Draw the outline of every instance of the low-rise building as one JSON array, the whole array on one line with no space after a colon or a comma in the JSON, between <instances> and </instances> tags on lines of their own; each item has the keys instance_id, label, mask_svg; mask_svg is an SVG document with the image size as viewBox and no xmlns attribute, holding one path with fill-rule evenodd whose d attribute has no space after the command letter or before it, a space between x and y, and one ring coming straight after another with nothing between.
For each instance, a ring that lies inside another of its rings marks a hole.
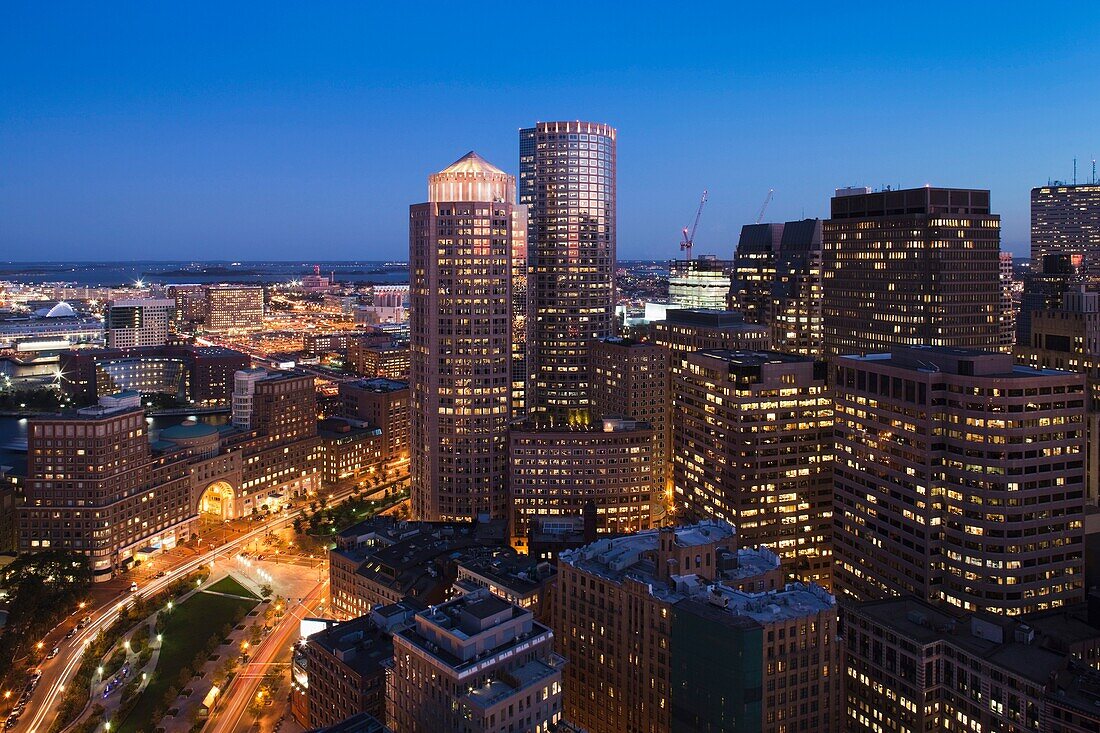
<instances>
[{"instance_id":1,"label":"low-rise building","mask_svg":"<svg viewBox=\"0 0 1100 733\"><path fill-rule=\"evenodd\" d=\"M506 731L533 733L546 730L561 719L561 671L564 661L553 652L553 631L534 620L532 612L498 598L487 590L479 590L416 614L414 627L395 633L393 670L388 679L387 714L395 730L412 733L435 733L439 731L464 731L470 733L494 733Z\"/></svg>"},{"instance_id":2,"label":"low-rise building","mask_svg":"<svg viewBox=\"0 0 1100 733\"><path fill-rule=\"evenodd\" d=\"M385 378L373 378L340 383L338 389L341 402L341 414L346 417L365 421L382 431L384 460L393 463L399 468L403 465L406 472L409 455L410 424L409 419L409 383Z\"/></svg>"},{"instance_id":3,"label":"low-rise building","mask_svg":"<svg viewBox=\"0 0 1100 733\"><path fill-rule=\"evenodd\" d=\"M381 475L384 464L384 449L382 432L380 428L370 426L360 421L336 418L329 418L318 422L319 448L321 452L322 477L329 485L348 480L355 480L375 474Z\"/></svg>"}]
</instances>

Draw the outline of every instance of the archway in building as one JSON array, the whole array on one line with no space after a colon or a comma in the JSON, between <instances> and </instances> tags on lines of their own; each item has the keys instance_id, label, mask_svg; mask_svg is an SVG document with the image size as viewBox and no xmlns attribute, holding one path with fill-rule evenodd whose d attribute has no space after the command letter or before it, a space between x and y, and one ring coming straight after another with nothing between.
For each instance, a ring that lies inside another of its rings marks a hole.
<instances>
[{"instance_id":1,"label":"archway in building","mask_svg":"<svg viewBox=\"0 0 1100 733\"><path fill-rule=\"evenodd\" d=\"M213 483L205 489L200 497L198 510L201 517L217 520L224 520L233 519L235 515L234 508L235 493L231 485L224 481L218 481Z\"/></svg>"}]
</instances>

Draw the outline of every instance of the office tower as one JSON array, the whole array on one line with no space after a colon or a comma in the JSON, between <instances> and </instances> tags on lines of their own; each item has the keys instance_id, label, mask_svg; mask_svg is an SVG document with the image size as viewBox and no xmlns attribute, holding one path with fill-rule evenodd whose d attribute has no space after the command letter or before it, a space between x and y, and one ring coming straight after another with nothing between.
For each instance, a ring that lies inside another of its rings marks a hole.
<instances>
[{"instance_id":1,"label":"office tower","mask_svg":"<svg viewBox=\"0 0 1100 733\"><path fill-rule=\"evenodd\" d=\"M731 284L730 273L733 267L733 262L717 259L716 255L702 255L692 260L674 260L669 263L669 301L672 306L688 308L724 309Z\"/></svg>"},{"instance_id":2,"label":"office tower","mask_svg":"<svg viewBox=\"0 0 1100 733\"><path fill-rule=\"evenodd\" d=\"M539 122L535 127L520 129L520 203L528 205L529 218L528 238L530 318L528 411L549 413L556 420L566 419L572 410L583 411L588 405L589 348L592 342L615 334L616 200L616 129L604 124L577 121L569 122Z\"/></svg>"},{"instance_id":3,"label":"office tower","mask_svg":"<svg viewBox=\"0 0 1100 733\"><path fill-rule=\"evenodd\" d=\"M1090 281L1096 281L1100 276L1100 184L1094 182L1087 184L1073 185L1057 182L1052 185L1033 188L1031 192L1031 258L1034 263L1051 254L1073 255L1078 254L1083 255L1083 275Z\"/></svg>"},{"instance_id":4,"label":"office tower","mask_svg":"<svg viewBox=\"0 0 1100 733\"><path fill-rule=\"evenodd\" d=\"M347 354L348 365L355 374L369 378L382 378L400 381L408 381L411 367L411 351L408 345L391 343L385 344L370 343L370 340L354 340L349 343Z\"/></svg>"},{"instance_id":5,"label":"office tower","mask_svg":"<svg viewBox=\"0 0 1100 733\"><path fill-rule=\"evenodd\" d=\"M107 348L125 348L163 346L167 343L169 335L169 323L174 318L175 302L170 299L127 299L109 301L105 315Z\"/></svg>"},{"instance_id":6,"label":"office tower","mask_svg":"<svg viewBox=\"0 0 1100 733\"><path fill-rule=\"evenodd\" d=\"M686 355L684 368L674 378L672 392L672 471L675 502L687 518L714 518L736 523L742 543L767 546L781 556L788 578L830 585L832 502L833 419L831 401L826 392L826 365L811 358L778 353L707 350Z\"/></svg>"},{"instance_id":7,"label":"office tower","mask_svg":"<svg viewBox=\"0 0 1100 733\"><path fill-rule=\"evenodd\" d=\"M31 418L28 428L28 475L25 505L20 508L19 543L20 552L65 551L86 555L95 581L107 580L117 571L128 567L141 547L148 545L172 547L190 537L194 515L190 475L175 464L167 464L152 454L139 393L133 392L101 397L98 405L58 415Z\"/></svg>"},{"instance_id":8,"label":"office tower","mask_svg":"<svg viewBox=\"0 0 1100 733\"><path fill-rule=\"evenodd\" d=\"M387 688L387 717L397 732L432 733L439 731L466 731L470 733L494 733L501 731L536 733L548 730L561 719L561 671L564 661L552 651L554 635L550 629L534 620L532 613L501 599L482 589L415 614L414 627L394 633L394 661Z\"/></svg>"},{"instance_id":9,"label":"office tower","mask_svg":"<svg viewBox=\"0 0 1100 733\"><path fill-rule=\"evenodd\" d=\"M518 204L513 208L512 227L511 267L512 317L511 329L512 335L511 351L512 355L512 412L514 417L526 415L529 372L528 348L529 334L528 325L529 313L528 284L528 234L527 230L529 216L526 205Z\"/></svg>"},{"instance_id":10,"label":"office tower","mask_svg":"<svg viewBox=\"0 0 1100 733\"><path fill-rule=\"evenodd\" d=\"M893 347L922 345L994 349L998 348L1001 289L999 277L999 215L991 214L988 190L924 188L870 193L839 190L831 202L832 216L823 226L823 344L826 355L881 353Z\"/></svg>"},{"instance_id":11,"label":"office tower","mask_svg":"<svg viewBox=\"0 0 1100 733\"><path fill-rule=\"evenodd\" d=\"M206 296L206 286L199 284L178 284L165 286L165 294L173 300L175 305L174 318L175 329L190 330L205 320L207 311Z\"/></svg>"},{"instance_id":12,"label":"office tower","mask_svg":"<svg viewBox=\"0 0 1100 733\"><path fill-rule=\"evenodd\" d=\"M890 355L842 356L832 366L837 444L834 471L834 589L859 601L906 593L970 610L1015 615L1083 600L1084 440L1085 393L1082 375L1013 365L1009 354L945 347L896 348Z\"/></svg>"},{"instance_id":13,"label":"office tower","mask_svg":"<svg viewBox=\"0 0 1100 733\"><path fill-rule=\"evenodd\" d=\"M1033 270L1025 277L1019 312L1016 321L1016 345L1033 345L1031 320L1033 313L1040 310L1054 310L1060 308L1066 293L1077 291L1086 283L1083 264L1083 254L1048 254L1031 263Z\"/></svg>"},{"instance_id":14,"label":"office tower","mask_svg":"<svg viewBox=\"0 0 1100 733\"><path fill-rule=\"evenodd\" d=\"M1059 307L1029 312L1030 343L1017 343L1014 352L1018 362L1036 369L1060 369L1080 373L1086 376L1087 395L1085 455L1086 465L1086 493L1089 503L1096 504L1100 498L1100 294L1085 291L1081 285L1079 289L1065 292Z\"/></svg>"},{"instance_id":15,"label":"office tower","mask_svg":"<svg viewBox=\"0 0 1100 733\"><path fill-rule=\"evenodd\" d=\"M775 259L775 278L773 282L766 321L771 331L772 348L778 351L816 357L822 354L822 288L821 284L822 222L818 218L784 223L779 249Z\"/></svg>"},{"instance_id":16,"label":"office tower","mask_svg":"<svg viewBox=\"0 0 1100 733\"><path fill-rule=\"evenodd\" d=\"M1013 295L1014 281L1013 268L1013 258L1010 252L1001 252L999 274L1001 286L1000 329L1000 350L1011 353L1015 343L1016 329L1016 316Z\"/></svg>"},{"instance_id":17,"label":"office tower","mask_svg":"<svg viewBox=\"0 0 1100 733\"><path fill-rule=\"evenodd\" d=\"M1049 613L1014 619L978 612L967 614L907 596L848 605L842 610L847 708L844 730L853 732L896 731L900 733L922 733L928 731L970 731L1080 733L1097 730L1096 724L1077 727L1082 719L1098 723L1095 689L1097 673L1085 660L1096 660L1097 630L1066 613Z\"/></svg>"},{"instance_id":18,"label":"office tower","mask_svg":"<svg viewBox=\"0 0 1100 733\"><path fill-rule=\"evenodd\" d=\"M654 322L654 341L668 350L673 360L686 353L704 349L765 350L769 349L769 332L766 326L746 322L742 314L737 312L706 309L668 309L665 320Z\"/></svg>"},{"instance_id":19,"label":"office tower","mask_svg":"<svg viewBox=\"0 0 1100 733\"><path fill-rule=\"evenodd\" d=\"M384 460L395 462L406 469L409 455L409 384L404 382L379 378L349 382L341 382L337 388L341 403L341 412L343 416L366 421L382 432Z\"/></svg>"},{"instance_id":20,"label":"office tower","mask_svg":"<svg viewBox=\"0 0 1100 733\"><path fill-rule=\"evenodd\" d=\"M747 323L765 324L771 292L776 275L776 254L779 250L784 228L782 223L743 225L735 252L728 303L730 309L741 314Z\"/></svg>"},{"instance_id":21,"label":"office tower","mask_svg":"<svg viewBox=\"0 0 1100 733\"><path fill-rule=\"evenodd\" d=\"M512 309L510 286L515 179L472 152L429 178L429 202L410 206L411 469L412 511L417 518L432 520L459 520L485 512L498 519L506 516L508 457L507 435L511 412L511 383Z\"/></svg>"},{"instance_id":22,"label":"office tower","mask_svg":"<svg viewBox=\"0 0 1100 733\"><path fill-rule=\"evenodd\" d=\"M659 345L618 337L613 337L593 343L591 355L591 376L593 412L598 415L620 415L647 423L655 430L652 467L653 471L653 507L655 519L660 519L664 512L665 496L666 411L668 406L668 351Z\"/></svg>"},{"instance_id":23,"label":"office tower","mask_svg":"<svg viewBox=\"0 0 1100 733\"><path fill-rule=\"evenodd\" d=\"M264 312L264 288L258 285L222 285L211 285L205 288L206 303L205 330L211 332L230 332L262 329Z\"/></svg>"},{"instance_id":24,"label":"office tower","mask_svg":"<svg viewBox=\"0 0 1100 733\"><path fill-rule=\"evenodd\" d=\"M705 522L608 539L560 554L551 618L559 652L569 660L565 670L565 717L590 733L645 731L649 733L720 730L793 731L834 731L841 715L837 608L834 598L817 585L782 584L777 557L766 549L738 549L736 532L725 522Z\"/></svg>"},{"instance_id":25,"label":"office tower","mask_svg":"<svg viewBox=\"0 0 1100 733\"><path fill-rule=\"evenodd\" d=\"M513 546L525 547L530 527L540 516L563 517L580 515L588 501L596 503L597 531L604 533L631 532L650 528L654 511L653 466L655 459L655 429L648 423L608 416L590 421L576 421L567 425L540 421L535 417L513 424L510 434L511 469L510 478L510 533Z\"/></svg>"}]
</instances>

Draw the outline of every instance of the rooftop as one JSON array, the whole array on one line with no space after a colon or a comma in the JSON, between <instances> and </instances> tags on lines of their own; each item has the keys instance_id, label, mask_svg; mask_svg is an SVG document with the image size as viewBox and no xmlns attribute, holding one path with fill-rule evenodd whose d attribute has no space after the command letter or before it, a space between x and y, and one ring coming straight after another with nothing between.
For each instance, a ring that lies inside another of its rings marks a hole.
<instances>
[{"instance_id":1,"label":"rooftop","mask_svg":"<svg viewBox=\"0 0 1100 733\"><path fill-rule=\"evenodd\" d=\"M1018 379L1045 376L1074 377L1075 373L1052 369L1037 369L1015 364L1011 354L967 348L938 346L915 346L911 347L896 347L889 353L858 355L844 355L838 358L845 360L884 363L892 367L917 372L988 378Z\"/></svg>"},{"instance_id":2,"label":"rooftop","mask_svg":"<svg viewBox=\"0 0 1100 733\"><path fill-rule=\"evenodd\" d=\"M725 361L732 365L745 366L760 366L766 364L797 363L811 363L815 360L811 357L802 356L773 351L754 351L719 349L709 349L697 352L708 357Z\"/></svg>"},{"instance_id":3,"label":"rooftop","mask_svg":"<svg viewBox=\"0 0 1100 733\"><path fill-rule=\"evenodd\" d=\"M1035 632L1029 626L1016 620L1003 617L958 614L911 596L903 596L884 600L866 602L854 605L853 611L923 646L944 642L1039 685L1046 685L1051 675L1066 664L1067 653L1054 651L1038 640L1029 640L1028 632Z\"/></svg>"},{"instance_id":4,"label":"rooftop","mask_svg":"<svg viewBox=\"0 0 1100 733\"><path fill-rule=\"evenodd\" d=\"M381 393L388 392L394 392L408 389L410 385L406 382L384 378L375 378L371 379L362 379L344 383L340 386L347 386L362 390L377 392Z\"/></svg>"},{"instance_id":5,"label":"rooftop","mask_svg":"<svg viewBox=\"0 0 1100 733\"><path fill-rule=\"evenodd\" d=\"M470 151L459 159L444 169L439 173L474 173L505 174L505 172L488 162L474 151Z\"/></svg>"}]
</instances>

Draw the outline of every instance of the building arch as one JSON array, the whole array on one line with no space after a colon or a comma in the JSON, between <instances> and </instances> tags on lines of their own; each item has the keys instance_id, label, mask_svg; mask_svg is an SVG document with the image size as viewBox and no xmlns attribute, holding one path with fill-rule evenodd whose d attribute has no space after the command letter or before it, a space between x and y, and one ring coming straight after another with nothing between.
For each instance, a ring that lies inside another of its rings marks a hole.
<instances>
[{"instance_id":1,"label":"building arch","mask_svg":"<svg viewBox=\"0 0 1100 733\"><path fill-rule=\"evenodd\" d=\"M236 515L235 508L236 493L231 484L223 480L212 482L199 496L198 509L199 515L208 518L222 520L234 519Z\"/></svg>"}]
</instances>

